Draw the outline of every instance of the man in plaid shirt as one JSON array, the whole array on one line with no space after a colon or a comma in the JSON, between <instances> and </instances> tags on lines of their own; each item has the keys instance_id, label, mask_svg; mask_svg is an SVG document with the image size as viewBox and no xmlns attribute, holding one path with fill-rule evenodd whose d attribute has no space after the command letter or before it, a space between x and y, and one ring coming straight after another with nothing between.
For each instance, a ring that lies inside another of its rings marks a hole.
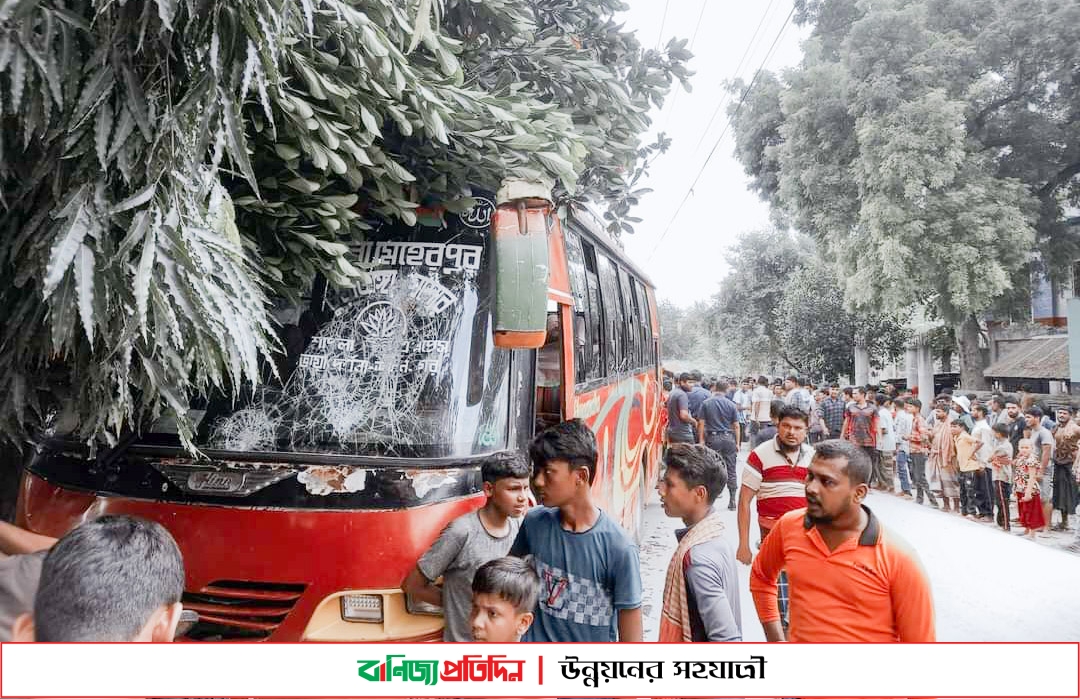
<instances>
[{"instance_id":1,"label":"man in plaid shirt","mask_svg":"<svg viewBox=\"0 0 1080 699\"><path fill-rule=\"evenodd\" d=\"M938 503L930 489L926 474L926 465L932 442L932 433L921 413L922 403L918 398L910 398L905 405L905 409L912 418L911 430L908 438L909 450L909 465L911 474L912 484L916 490L916 503L921 504L926 496L931 506L938 507Z\"/></svg>"},{"instance_id":2,"label":"man in plaid shirt","mask_svg":"<svg viewBox=\"0 0 1080 699\"><path fill-rule=\"evenodd\" d=\"M880 472L880 453L877 448L879 430L878 419L878 410L875 404L869 403L866 391L863 387L855 387L854 392L855 404L848 409L846 414L842 437L865 451L870 459L875 473Z\"/></svg>"},{"instance_id":3,"label":"man in plaid shirt","mask_svg":"<svg viewBox=\"0 0 1080 699\"><path fill-rule=\"evenodd\" d=\"M808 415L812 414L814 407L814 403L813 398L810 393L801 383L799 378L795 376L788 376L784 383L785 396L784 400L787 404L798 408Z\"/></svg>"},{"instance_id":4,"label":"man in plaid shirt","mask_svg":"<svg viewBox=\"0 0 1080 699\"><path fill-rule=\"evenodd\" d=\"M845 401L839 396L840 391L838 386L834 384L828 388L828 396L822 401L820 406L823 419L828 431L826 437L831 438L838 438L842 435L845 407Z\"/></svg>"}]
</instances>

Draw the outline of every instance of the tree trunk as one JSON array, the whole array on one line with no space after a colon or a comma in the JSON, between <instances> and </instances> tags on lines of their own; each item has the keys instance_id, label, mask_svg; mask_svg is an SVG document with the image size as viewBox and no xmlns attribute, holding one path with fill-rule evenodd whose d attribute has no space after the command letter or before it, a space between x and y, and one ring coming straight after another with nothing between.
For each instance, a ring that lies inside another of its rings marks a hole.
<instances>
[{"instance_id":1,"label":"tree trunk","mask_svg":"<svg viewBox=\"0 0 1080 699\"><path fill-rule=\"evenodd\" d=\"M966 391L989 390L989 384L984 375L986 365L979 345L980 333L980 326L976 317L972 313L966 317L962 323L954 327L960 365L960 379L962 388Z\"/></svg>"}]
</instances>

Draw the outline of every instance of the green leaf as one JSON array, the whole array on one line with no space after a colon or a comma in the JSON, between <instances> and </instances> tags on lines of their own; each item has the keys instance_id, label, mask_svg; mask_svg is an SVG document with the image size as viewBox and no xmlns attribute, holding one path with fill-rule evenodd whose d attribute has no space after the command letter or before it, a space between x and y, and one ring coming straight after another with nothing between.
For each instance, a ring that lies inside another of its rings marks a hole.
<instances>
[{"instance_id":1,"label":"green leaf","mask_svg":"<svg viewBox=\"0 0 1080 699\"><path fill-rule=\"evenodd\" d=\"M361 104L361 119L364 126L367 131L374 134L377 137L381 138L381 133L378 122L368 109Z\"/></svg>"},{"instance_id":2,"label":"green leaf","mask_svg":"<svg viewBox=\"0 0 1080 699\"><path fill-rule=\"evenodd\" d=\"M79 124L88 116L90 111L107 92L111 90L114 83L114 73L111 65L106 65L99 68L89 80L85 83L74 111L73 124Z\"/></svg>"},{"instance_id":3,"label":"green leaf","mask_svg":"<svg viewBox=\"0 0 1080 699\"><path fill-rule=\"evenodd\" d=\"M99 163L103 169L107 168L108 160L108 152L109 138L113 123L111 106L107 101L99 107L95 123L95 148Z\"/></svg>"},{"instance_id":4,"label":"green leaf","mask_svg":"<svg viewBox=\"0 0 1080 699\"><path fill-rule=\"evenodd\" d=\"M93 347L95 337L94 328L94 282L95 260L93 250L88 246L82 243L78 249L75 264L75 274L79 314L82 321L83 327L91 347Z\"/></svg>"},{"instance_id":5,"label":"green leaf","mask_svg":"<svg viewBox=\"0 0 1080 699\"><path fill-rule=\"evenodd\" d=\"M176 13L176 0L155 0L157 5L159 18L167 30L173 31L172 21Z\"/></svg>"},{"instance_id":6,"label":"green leaf","mask_svg":"<svg viewBox=\"0 0 1080 699\"><path fill-rule=\"evenodd\" d=\"M89 230L89 216L86 211L85 204L81 204L73 215L69 217L66 224L51 251L45 277L43 281L43 297L48 298L60 283L72 263L79 252L82 242Z\"/></svg>"},{"instance_id":7,"label":"green leaf","mask_svg":"<svg viewBox=\"0 0 1080 699\"><path fill-rule=\"evenodd\" d=\"M152 132L150 124L145 96L139 81L129 64L125 61L122 72L127 97L126 106L133 116L144 139L148 142L152 140Z\"/></svg>"},{"instance_id":8,"label":"green leaf","mask_svg":"<svg viewBox=\"0 0 1080 699\"><path fill-rule=\"evenodd\" d=\"M244 133L239 105L232 98L224 89L219 89L219 95L222 107L222 114L225 126L226 145L230 155L257 196L259 196L258 183L247 150L247 141Z\"/></svg>"},{"instance_id":9,"label":"green leaf","mask_svg":"<svg viewBox=\"0 0 1080 699\"><path fill-rule=\"evenodd\" d=\"M145 337L148 330L146 324L147 303L151 282L151 277L156 249L156 235L153 228L149 228L143 243L143 248L133 285L138 323Z\"/></svg>"},{"instance_id":10,"label":"green leaf","mask_svg":"<svg viewBox=\"0 0 1080 699\"><path fill-rule=\"evenodd\" d=\"M135 194L113 206L108 212L112 215L138 207L150 201L153 197L156 191L157 187L156 183L151 183Z\"/></svg>"}]
</instances>

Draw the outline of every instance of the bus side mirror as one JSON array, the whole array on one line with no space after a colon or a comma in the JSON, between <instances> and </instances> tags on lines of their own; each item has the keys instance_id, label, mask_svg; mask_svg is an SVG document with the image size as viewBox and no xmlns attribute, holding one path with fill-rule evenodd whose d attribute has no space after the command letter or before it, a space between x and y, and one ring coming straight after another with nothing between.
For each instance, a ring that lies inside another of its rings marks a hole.
<instances>
[{"instance_id":1,"label":"bus side mirror","mask_svg":"<svg viewBox=\"0 0 1080 699\"><path fill-rule=\"evenodd\" d=\"M547 318L547 302L549 267L549 219L551 212L550 188L539 182L523 180L507 180L497 194L498 205L493 219L492 241L495 277L494 342L496 346L508 349L537 349L545 345Z\"/></svg>"}]
</instances>

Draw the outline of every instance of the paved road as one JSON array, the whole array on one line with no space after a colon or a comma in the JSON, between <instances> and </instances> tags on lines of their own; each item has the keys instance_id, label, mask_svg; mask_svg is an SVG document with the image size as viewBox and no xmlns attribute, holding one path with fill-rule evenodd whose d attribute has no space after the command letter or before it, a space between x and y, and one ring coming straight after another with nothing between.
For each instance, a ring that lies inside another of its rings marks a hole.
<instances>
[{"instance_id":1,"label":"paved road","mask_svg":"<svg viewBox=\"0 0 1080 699\"><path fill-rule=\"evenodd\" d=\"M1005 533L990 525L973 522L889 495L872 494L866 503L886 525L912 544L927 570L934 591L939 641L1080 641L1080 604L1076 595L1080 587L1080 556ZM643 567L645 640L656 640L665 570L676 545L673 532L682 523L668 518L655 502L647 510L641 553ZM748 567L740 566L744 641L765 640L748 592ZM726 510L726 496L719 500L727 529L727 536L734 546L737 542L736 514Z\"/></svg>"}]
</instances>

